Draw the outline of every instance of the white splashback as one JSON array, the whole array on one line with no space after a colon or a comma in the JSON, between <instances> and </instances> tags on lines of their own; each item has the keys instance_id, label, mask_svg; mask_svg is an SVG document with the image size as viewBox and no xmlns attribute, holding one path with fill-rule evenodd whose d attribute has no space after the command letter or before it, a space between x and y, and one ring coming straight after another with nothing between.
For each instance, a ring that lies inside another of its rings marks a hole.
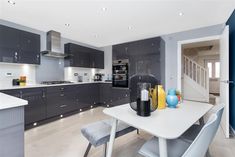
<instances>
[{"instance_id":1,"label":"white splashback","mask_svg":"<svg viewBox=\"0 0 235 157\"><path fill-rule=\"evenodd\" d=\"M96 69L87 68L73 67L65 67L64 70L64 79L67 81L71 81L76 82L78 81L78 77L74 75L76 73L81 76L83 77L83 82L88 82L93 81L93 78L94 74L98 72L98 70ZM85 77L85 72L88 75L86 76Z\"/></svg>"},{"instance_id":2,"label":"white splashback","mask_svg":"<svg viewBox=\"0 0 235 157\"><path fill-rule=\"evenodd\" d=\"M0 86L8 86L12 85L12 79L15 79L20 77L21 76L26 76L27 78L27 84L35 84L36 80L35 76L36 72L36 66L32 65L24 64L12 64L0 63ZM11 73L12 74L11 76L7 76L7 73Z\"/></svg>"}]
</instances>

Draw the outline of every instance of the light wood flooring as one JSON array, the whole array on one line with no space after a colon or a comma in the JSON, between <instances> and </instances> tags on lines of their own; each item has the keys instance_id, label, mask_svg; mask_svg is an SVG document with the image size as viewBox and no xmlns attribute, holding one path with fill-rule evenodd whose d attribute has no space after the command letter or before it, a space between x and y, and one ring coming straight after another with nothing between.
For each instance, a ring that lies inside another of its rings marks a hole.
<instances>
[{"instance_id":1,"label":"light wood flooring","mask_svg":"<svg viewBox=\"0 0 235 157\"><path fill-rule=\"evenodd\" d=\"M88 142L82 135L80 131L81 127L86 124L108 118L102 111L105 108L100 107L78 114L55 121L42 126L37 127L29 130L25 132L25 157L82 157L86 149ZM144 144L145 140L151 138L151 135L141 131L139 136L134 132L128 134L119 138L115 140L114 148L113 157L141 157L137 153L140 147ZM214 157L234 157L235 151L235 139L225 139L220 127L216 136L210 148L211 156ZM95 148L92 147L88 157L102 157L103 153L103 146Z\"/></svg>"}]
</instances>

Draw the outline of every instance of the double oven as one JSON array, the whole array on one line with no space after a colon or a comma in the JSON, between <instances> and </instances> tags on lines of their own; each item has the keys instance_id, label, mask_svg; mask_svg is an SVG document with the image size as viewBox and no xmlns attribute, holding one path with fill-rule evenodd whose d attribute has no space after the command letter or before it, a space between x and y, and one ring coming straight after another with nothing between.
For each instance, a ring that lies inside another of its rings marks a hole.
<instances>
[{"instance_id":1,"label":"double oven","mask_svg":"<svg viewBox=\"0 0 235 157\"><path fill-rule=\"evenodd\" d=\"M121 60L114 60L113 62L112 73L113 71L112 83L113 87L128 88L129 76L128 71L129 61L128 59L125 59Z\"/></svg>"}]
</instances>

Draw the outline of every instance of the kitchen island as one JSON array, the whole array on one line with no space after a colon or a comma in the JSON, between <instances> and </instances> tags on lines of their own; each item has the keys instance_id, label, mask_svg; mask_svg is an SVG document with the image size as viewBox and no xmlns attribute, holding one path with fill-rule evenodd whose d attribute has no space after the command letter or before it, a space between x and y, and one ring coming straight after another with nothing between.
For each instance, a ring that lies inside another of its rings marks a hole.
<instances>
[{"instance_id":1,"label":"kitchen island","mask_svg":"<svg viewBox=\"0 0 235 157\"><path fill-rule=\"evenodd\" d=\"M24 157L24 106L28 104L28 101L11 96L1 93L0 94L0 156L3 157Z\"/></svg>"}]
</instances>

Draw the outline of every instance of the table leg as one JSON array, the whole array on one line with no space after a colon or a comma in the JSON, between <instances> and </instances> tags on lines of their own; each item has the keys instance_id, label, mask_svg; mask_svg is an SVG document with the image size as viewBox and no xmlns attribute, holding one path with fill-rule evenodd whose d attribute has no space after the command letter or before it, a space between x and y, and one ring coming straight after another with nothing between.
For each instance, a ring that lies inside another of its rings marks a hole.
<instances>
[{"instance_id":1,"label":"table leg","mask_svg":"<svg viewBox=\"0 0 235 157\"><path fill-rule=\"evenodd\" d=\"M163 138L160 138L159 136L159 147L160 157L167 157L168 156L167 151L167 140Z\"/></svg>"},{"instance_id":2,"label":"table leg","mask_svg":"<svg viewBox=\"0 0 235 157\"><path fill-rule=\"evenodd\" d=\"M111 157L112 155L113 146L115 138L116 133L116 129L118 120L114 118L112 124L111 132L110 137L109 143L108 146L107 157Z\"/></svg>"}]
</instances>

